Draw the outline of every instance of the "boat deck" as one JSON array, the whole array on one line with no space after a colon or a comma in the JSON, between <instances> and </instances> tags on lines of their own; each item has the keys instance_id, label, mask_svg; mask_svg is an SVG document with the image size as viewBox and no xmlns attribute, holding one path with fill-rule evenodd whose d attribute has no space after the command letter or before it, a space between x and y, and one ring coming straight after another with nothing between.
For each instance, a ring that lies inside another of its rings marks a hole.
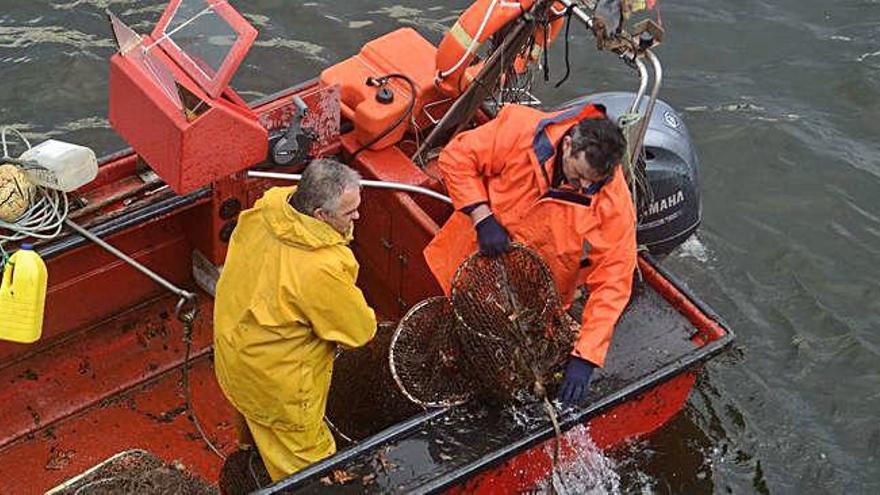
<instances>
[{"instance_id":1,"label":"boat deck","mask_svg":"<svg viewBox=\"0 0 880 495\"><path fill-rule=\"evenodd\" d=\"M4 399L0 401L0 479L3 493L41 493L129 448L146 450L169 462L178 461L193 473L215 484L222 462L206 447L186 414L181 372L185 350L182 327L173 316L174 298L160 297L96 326L76 332L33 355L25 355L0 368ZM512 421L509 415L492 413L474 405L447 411L424 412L405 401L390 382L385 351L391 327L386 327L372 346L339 361L328 412L341 429L361 442L350 446L340 439L340 454L280 483L279 488L295 487L308 493L328 490L326 474L341 468L356 481L332 485L344 492L402 490L429 491L454 485L532 445L539 448L518 462L532 462L536 478L547 460L534 454L553 433L548 420L537 410L526 415L534 417L525 423ZM680 381L678 399L657 401L654 421L649 415L641 419L646 432L663 423L686 399L693 376L664 373L676 369L680 372L682 362L707 351L693 341L697 328L649 285L640 285L616 332L606 368L597 372L589 409L570 411L559 418L568 426L592 419L593 439L600 447L612 445L617 437L613 420L602 422L602 414L625 397L632 399L634 392L654 387L663 380ZM214 380L210 356L210 299L205 297L195 329L190 374L194 406L208 434L226 454L235 449L235 432L231 422L232 411ZM359 384L350 378L358 373L365 378ZM645 416L645 407L631 412ZM478 483L493 483L485 475ZM523 483L536 481L523 474ZM614 414L627 414L619 406Z\"/></svg>"},{"instance_id":2,"label":"boat deck","mask_svg":"<svg viewBox=\"0 0 880 495\"><path fill-rule=\"evenodd\" d=\"M549 462L547 440L553 436L552 425L540 406L522 410L516 416L471 404L445 411L431 411L398 423L331 459L318 464L270 488L266 492L296 489L298 493L325 493L332 487L343 493L431 492L451 488L487 469L489 474L472 479L462 491L471 492L480 489L521 489L532 486ZM662 423L686 401L693 374L671 375L672 370L682 371L680 364L706 350L692 340L699 333L692 323L673 307L651 286L640 284L631 304L618 325L605 369L598 370L591 393L589 408L560 414L563 428L595 418L600 420L592 423L593 439L599 447L608 447L615 442L614 422L630 422L629 413L643 416L635 420L649 430ZM599 417L624 397L632 401L634 390L644 389L665 381L677 399L652 402L651 391L642 395L643 408L615 409L619 417ZM527 459L514 460L517 465L498 471L502 478L494 479L491 468L530 447L536 446ZM335 409L331 394L330 413L340 428L349 423L342 403L338 400ZM377 393L376 410L388 418L389 394ZM364 370L364 364L376 360L372 351L355 368ZM520 480L507 479L511 472L519 472ZM362 419L365 407L355 407ZM345 389L357 389L361 384L353 384ZM374 383L388 382L367 377Z\"/></svg>"},{"instance_id":3,"label":"boat deck","mask_svg":"<svg viewBox=\"0 0 880 495\"><path fill-rule=\"evenodd\" d=\"M138 448L151 452L168 462L179 460L188 470L211 482L216 481L222 462L205 446L185 412L185 399L181 385L181 372L185 349L182 327L173 316L175 298L163 297L149 302L103 323L73 334L34 355L25 356L0 368L0 379L4 385L0 404L0 471L0 493L41 493L122 451ZM209 352L211 303L206 297L195 329L190 376L193 403L200 420L221 449L229 451L235 448L235 433L230 420L232 412L214 379Z\"/></svg>"}]
</instances>

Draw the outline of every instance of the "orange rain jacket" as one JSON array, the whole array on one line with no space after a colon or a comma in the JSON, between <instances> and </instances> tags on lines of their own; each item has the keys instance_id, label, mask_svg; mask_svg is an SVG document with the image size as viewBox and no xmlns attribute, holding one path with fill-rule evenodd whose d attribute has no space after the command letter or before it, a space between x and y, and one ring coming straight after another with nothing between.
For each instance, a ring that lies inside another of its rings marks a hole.
<instances>
[{"instance_id":1,"label":"orange rain jacket","mask_svg":"<svg viewBox=\"0 0 880 495\"><path fill-rule=\"evenodd\" d=\"M636 261L635 214L630 194L621 167L617 166L610 180L590 196L550 187L557 146L567 130L584 118L602 118L605 114L590 104L548 114L525 106L509 105L502 109L495 119L475 129L459 134L448 144L439 157L439 166L456 210L424 251L428 265L448 295L452 277L462 261L477 249L476 233L469 216L459 209L482 202L488 203L499 222L507 228L513 240L521 242L536 250L549 265L564 305L569 306L575 297L577 287L585 283L590 293L583 314L580 333L572 353L599 366L603 366L615 324L629 300Z\"/></svg>"}]
</instances>

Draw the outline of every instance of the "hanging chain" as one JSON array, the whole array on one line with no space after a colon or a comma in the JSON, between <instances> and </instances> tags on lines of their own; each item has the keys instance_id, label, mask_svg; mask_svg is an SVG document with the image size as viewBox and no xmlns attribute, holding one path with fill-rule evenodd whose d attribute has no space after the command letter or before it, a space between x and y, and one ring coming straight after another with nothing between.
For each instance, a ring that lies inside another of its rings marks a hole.
<instances>
[{"instance_id":1,"label":"hanging chain","mask_svg":"<svg viewBox=\"0 0 880 495\"><path fill-rule=\"evenodd\" d=\"M175 308L175 314L183 327L183 338L185 345L185 353L184 362L181 370L182 374L182 384L185 396L185 402L188 418L194 425L203 440L208 446L220 459L225 460L226 458L208 437L201 424L192 405L192 397L189 376L194 326L199 314L199 308L196 294L188 293L181 296Z\"/></svg>"}]
</instances>

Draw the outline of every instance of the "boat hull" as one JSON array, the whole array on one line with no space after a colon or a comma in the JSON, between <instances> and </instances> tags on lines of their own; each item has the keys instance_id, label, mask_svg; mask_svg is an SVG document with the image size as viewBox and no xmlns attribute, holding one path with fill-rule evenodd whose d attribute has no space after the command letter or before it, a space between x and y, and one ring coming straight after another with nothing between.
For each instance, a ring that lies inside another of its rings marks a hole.
<instances>
[{"instance_id":1,"label":"boat hull","mask_svg":"<svg viewBox=\"0 0 880 495\"><path fill-rule=\"evenodd\" d=\"M168 461L179 459L188 470L215 483L222 463L204 444L185 413L185 393L179 381L184 362L183 328L174 318L175 299L144 275L74 234L36 246L48 262L50 283L43 340L33 346L0 343L0 377L5 384L0 402L0 417L8 418L0 427L0 475L4 488L15 493L40 493L122 451L140 447ZM97 181L82 194L77 220L174 283L194 287L192 257L195 250L216 263L225 253L224 233L233 223L225 209L232 194L246 207L277 182L237 175L212 188L204 188L183 196L175 195L147 175L131 151L104 160ZM629 439L658 429L681 409L695 380L696 367L730 342L732 335L716 316L646 258L640 258L639 266L657 300L688 329L680 342L688 352L667 363L655 362L649 373L607 386L588 408L567 414L562 420L565 430L587 423L594 442L601 448L612 448ZM359 283L382 318L394 321L416 302L440 292L420 253L451 210L432 199L391 192L366 191L353 249L363 266ZM546 477L550 467L546 444L553 435L548 423L488 446L472 459L450 463L438 456L421 478L402 479L400 471L380 478L370 487L394 489L402 484L417 492L525 490ZM411 445L408 434L449 435L445 430L430 429L437 423L457 424L459 411L431 411L376 429L358 444L267 489L269 493L294 488L330 490L320 479L333 469L348 469L398 445ZM231 409L214 381L210 357L212 307L209 294L201 293L201 315L196 326L191 374L193 404L210 438L227 454L236 448ZM416 165L397 147L361 153L353 164L366 177L438 189L438 179ZM263 120L281 129L289 122L291 96L315 88L313 81L279 93L254 107ZM324 145L323 153L350 153L357 144L344 134L338 141Z\"/></svg>"}]
</instances>

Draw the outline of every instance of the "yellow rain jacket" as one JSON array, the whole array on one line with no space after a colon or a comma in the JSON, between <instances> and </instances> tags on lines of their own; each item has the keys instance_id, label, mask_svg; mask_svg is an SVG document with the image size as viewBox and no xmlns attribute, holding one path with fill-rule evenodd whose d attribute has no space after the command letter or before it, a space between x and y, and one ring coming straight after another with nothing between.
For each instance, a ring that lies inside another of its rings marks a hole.
<instances>
[{"instance_id":1,"label":"yellow rain jacket","mask_svg":"<svg viewBox=\"0 0 880 495\"><path fill-rule=\"evenodd\" d=\"M217 378L226 396L251 424L271 429L275 436L288 434L282 444L306 448L308 443L321 441L330 445L316 460L336 450L323 422L336 346L360 347L373 338L376 330L375 314L355 284L359 266L348 245L352 235L343 236L326 223L296 211L286 202L295 188L271 188L252 208L242 213L231 239L225 266L217 285L214 313L215 369ZM255 433L257 444L274 480L281 476L272 467L291 465L265 449ZM292 465L297 469L304 467L302 463Z\"/></svg>"}]
</instances>

